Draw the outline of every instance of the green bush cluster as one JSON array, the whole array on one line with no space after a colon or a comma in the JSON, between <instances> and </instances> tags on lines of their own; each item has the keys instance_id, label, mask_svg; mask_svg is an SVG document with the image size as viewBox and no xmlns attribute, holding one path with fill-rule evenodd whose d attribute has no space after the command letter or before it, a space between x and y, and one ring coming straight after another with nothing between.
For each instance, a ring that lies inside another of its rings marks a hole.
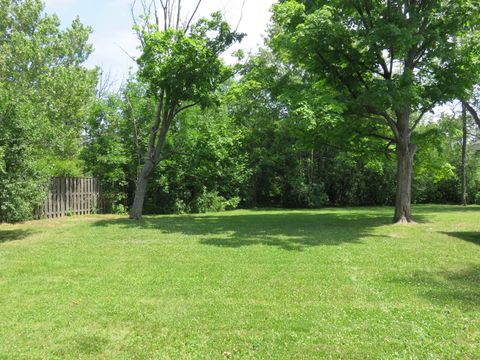
<instances>
[{"instance_id":1,"label":"green bush cluster","mask_svg":"<svg viewBox=\"0 0 480 360\"><path fill-rule=\"evenodd\" d=\"M82 25L78 19L73 21L70 27L62 29L57 17L45 14L43 2L39 0L29 1L2 1L0 15L0 197L0 222L10 222L30 219L46 195L46 187L49 176L64 175L80 175L82 166L79 154L84 121L91 101L94 97L97 78L97 70L88 70L81 65L87 58L91 51L91 46L86 43L91 29Z\"/></svg>"}]
</instances>

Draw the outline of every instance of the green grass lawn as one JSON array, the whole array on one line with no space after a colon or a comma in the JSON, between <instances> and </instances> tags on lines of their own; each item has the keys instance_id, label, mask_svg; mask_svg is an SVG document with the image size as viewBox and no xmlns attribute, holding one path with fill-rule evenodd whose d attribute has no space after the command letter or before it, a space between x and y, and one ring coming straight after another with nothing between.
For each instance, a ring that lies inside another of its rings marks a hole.
<instances>
[{"instance_id":1,"label":"green grass lawn","mask_svg":"<svg viewBox=\"0 0 480 360\"><path fill-rule=\"evenodd\" d=\"M0 226L0 358L83 359L311 359L334 358L357 359L377 358L388 359L480 359L480 207L418 206L415 210L418 225L390 225L392 210L388 208L303 210L299 211L241 211L193 216L155 216L136 222L113 216L92 216Z\"/></svg>"}]
</instances>

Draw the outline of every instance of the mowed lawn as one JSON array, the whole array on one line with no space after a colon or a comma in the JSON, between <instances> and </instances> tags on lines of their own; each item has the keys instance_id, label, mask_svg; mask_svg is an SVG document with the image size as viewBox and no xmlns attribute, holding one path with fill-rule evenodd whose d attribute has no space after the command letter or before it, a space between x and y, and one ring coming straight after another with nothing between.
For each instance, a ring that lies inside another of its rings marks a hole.
<instances>
[{"instance_id":1,"label":"mowed lawn","mask_svg":"<svg viewBox=\"0 0 480 360\"><path fill-rule=\"evenodd\" d=\"M0 226L0 358L77 359L301 359L343 358L348 359L480 359L480 207L418 206L414 209L419 224L406 226L390 225L392 208L335 209L287 211L237 211L217 214L147 217L138 223L116 216L90 216Z\"/></svg>"}]
</instances>

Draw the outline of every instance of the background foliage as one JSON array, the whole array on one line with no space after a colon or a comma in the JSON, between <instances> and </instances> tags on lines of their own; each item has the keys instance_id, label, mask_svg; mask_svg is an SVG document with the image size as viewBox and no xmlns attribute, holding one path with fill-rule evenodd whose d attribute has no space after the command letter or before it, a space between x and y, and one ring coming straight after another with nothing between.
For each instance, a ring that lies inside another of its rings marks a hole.
<instances>
[{"instance_id":1,"label":"background foliage","mask_svg":"<svg viewBox=\"0 0 480 360\"><path fill-rule=\"evenodd\" d=\"M332 100L332 94L324 84L306 76L301 71L281 63L267 50L263 50L238 67L238 78L228 82L218 95L219 105L204 109L189 110L177 118L169 136L164 158L155 173L148 192L145 209L147 213L171 213L215 211L237 207L268 207L313 208L325 206L392 205L395 193L395 161L390 147L386 148L383 140L370 137L360 131L352 131L340 121L342 105ZM132 77L117 97L117 101L104 102L103 118L97 121L110 135L88 132L91 136L84 151L86 168L95 175L103 178L105 184L123 210L130 204L138 165L145 147L144 141L149 117L153 116L144 86ZM445 116L422 123L414 140L420 146L415 166L413 197L415 203L458 203L460 198L460 178L462 125L459 116ZM468 199L475 203L480 183L477 153L471 148L468 158ZM476 128L473 122L470 126L470 143L476 142ZM99 146L93 144L104 142L111 144Z\"/></svg>"},{"instance_id":2,"label":"background foliage","mask_svg":"<svg viewBox=\"0 0 480 360\"><path fill-rule=\"evenodd\" d=\"M83 120L89 111L89 103L93 100L96 83L96 70L87 70L81 65L92 51L87 41L91 29L82 25L77 18L66 30L60 30L60 23L58 17L43 14L43 5L39 0L19 1L0 0L0 9L0 221L16 221L31 218L34 209L44 196L47 177L62 175L78 175L84 170L79 157Z\"/></svg>"},{"instance_id":3,"label":"background foliage","mask_svg":"<svg viewBox=\"0 0 480 360\"><path fill-rule=\"evenodd\" d=\"M372 129L369 124L352 129L344 118L345 105L323 80L279 58L268 47L246 57L239 53L234 76L213 93L208 107L188 109L174 119L160 166L155 171L149 184L145 205L146 213L191 213L260 207L315 208L325 206L391 205L394 201L395 173L394 148L383 139L369 136ZM76 20L63 31L57 17L44 14L41 1L33 0L16 2L0 0L0 221L27 220L44 197L47 179L52 176L95 176L101 179L107 212L126 212L133 199L136 177L143 162L155 106L151 86L134 73L117 91L98 85L100 70L87 70L82 65L92 50L87 39L91 30ZM460 202L461 174L462 122L457 114L427 118L418 128L413 141L419 146L414 175L413 201L417 203L456 203ZM479 157L472 144L476 143L478 126L469 118L467 178L469 203L480 202L480 178ZM194 46L187 38L174 46ZM163 39L151 38L153 45ZM195 31L201 32L203 21ZM208 67L207 59L202 66Z\"/></svg>"}]
</instances>

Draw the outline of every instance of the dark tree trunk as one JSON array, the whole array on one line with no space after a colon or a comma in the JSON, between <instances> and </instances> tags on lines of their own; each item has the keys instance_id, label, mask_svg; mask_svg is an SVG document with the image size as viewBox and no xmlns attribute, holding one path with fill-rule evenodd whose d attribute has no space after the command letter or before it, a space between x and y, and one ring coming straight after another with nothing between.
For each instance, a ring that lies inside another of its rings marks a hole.
<instances>
[{"instance_id":1,"label":"dark tree trunk","mask_svg":"<svg viewBox=\"0 0 480 360\"><path fill-rule=\"evenodd\" d=\"M467 123L467 116L466 112L467 110L465 104L463 104L462 109L463 134L462 143L462 158L461 167L462 185L461 190L462 192L461 197L461 201L463 206L467 206L467 173L466 169L467 163L466 165L467 159L467 130L468 132Z\"/></svg>"},{"instance_id":2,"label":"dark tree trunk","mask_svg":"<svg viewBox=\"0 0 480 360\"><path fill-rule=\"evenodd\" d=\"M397 144L397 189L394 220L394 223L413 223L411 207L411 190L413 166L413 160L416 149L415 145L404 143L402 144Z\"/></svg>"},{"instance_id":3,"label":"dark tree trunk","mask_svg":"<svg viewBox=\"0 0 480 360\"><path fill-rule=\"evenodd\" d=\"M142 169L138 174L134 199L130 212L130 219L138 220L142 217L143 207L145 197L149 178L154 169L160 161L161 157L161 152L171 123L178 111L176 104L170 104L170 107L165 107L169 102L164 92L162 91L159 97L155 118L155 122L150 132L150 136L146 156L146 161Z\"/></svg>"},{"instance_id":4,"label":"dark tree trunk","mask_svg":"<svg viewBox=\"0 0 480 360\"><path fill-rule=\"evenodd\" d=\"M400 137L397 141L397 147L396 151L397 155L397 188L395 208L395 212L393 222L396 223L412 223L413 221L411 207L411 191L413 167L413 161L416 150L416 145L410 143L410 131L407 127L403 135L400 132Z\"/></svg>"},{"instance_id":5,"label":"dark tree trunk","mask_svg":"<svg viewBox=\"0 0 480 360\"><path fill-rule=\"evenodd\" d=\"M139 174L137 178L135 193L134 200L130 213L130 219L139 220L142 216L144 200L145 198L148 182L149 177L154 167L154 165L151 161L147 161L144 166L142 170Z\"/></svg>"},{"instance_id":6,"label":"dark tree trunk","mask_svg":"<svg viewBox=\"0 0 480 360\"><path fill-rule=\"evenodd\" d=\"M467 102L462 102L463 106L467 109L473 118L473 119L480 129L480 117L476 110Z\"/></svg>"}]
</instances>

